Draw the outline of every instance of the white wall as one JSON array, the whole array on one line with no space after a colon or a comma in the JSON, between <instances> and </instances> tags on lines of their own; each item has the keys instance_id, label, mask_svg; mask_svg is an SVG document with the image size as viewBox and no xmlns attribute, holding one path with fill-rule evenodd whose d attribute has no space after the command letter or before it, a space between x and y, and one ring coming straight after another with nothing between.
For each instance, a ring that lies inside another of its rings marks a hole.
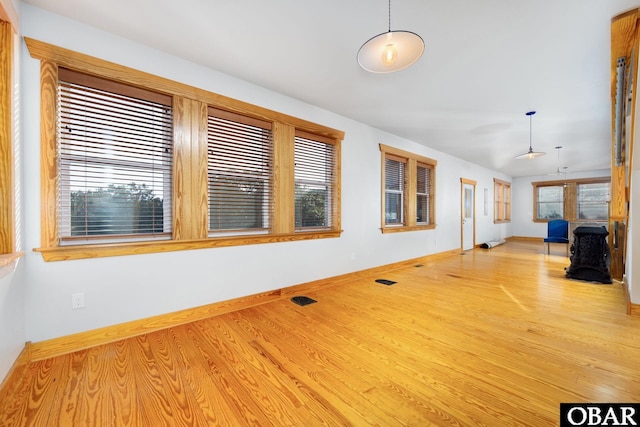
<instances>
[{"instance_id":1,"label":"white wall","mask_svg":"<svg viewBox=\"0 0 640 427\"><path fill-rule=\"evenodd\" d=\"M533 221L533 187L532 182L549 181L559 180L557 176L545 175L540 176L518 177L513 179L512 194L512 213L513 235L521 237L546 237L547 233L547 223L537 223ZM602 177L610 177L611 173L610 169L592 171L569 173L566 179L576 179Z\"/></svg>"},{"instance_id":2,"label":"white wall","mask_svg":"<svg viewBox=\"0 0 640 427\"><path fill-rule=\"evenodd\" d=\"M340 238L188 251L45 263L32 249L39 246L40 216L39 185L39 61L32 59L24 47L22 70L24 101L24 146L25 186L31 190L25 196L26 273L29 284L27 298L27 338L35 342L64 335L301 283L426 255L460 248L460 176L477 181L478 243L511 234L509 224L493 225L493 177L510 181L508 177L460 160L318 108L120 38L28 5L22 5L23 35L101 58L345 131L346 135L342 147L342 224L344 232ZM380 230L380 159L379 142L437 160L437 229L428 231L382 234ZM71 293L86 292L86 309L71 310ZM489 216L482 215L482 188L489 188Z\"/></svg>"},{"instance_id":3,"label":"white wall","mask_svg":"<svg viewBox=\"0 0 640 427\"><path fill-rule=\"evenodd\" d=\"M1 383L24 347L26 339L25 291L26 285L24 278L24 260L18 260L0 268L0 383ZM16 34L14 46L14 51L16 58L13 86L14 112L12 120L15 131L13 144L14 154L17 159L21 159L20 128L20 91L19 68L20 39ZM16 245L18 250L23 249L22 232L22 203L20 198L22 185L21 165L16 163L14 173L17 200L15 204L18 208L14 219L17 227ZM17 20L18 10L15 6L15 2L0 0L0 6L8 15L14 27L19 27Z\"/></svg>"}]
</instances>

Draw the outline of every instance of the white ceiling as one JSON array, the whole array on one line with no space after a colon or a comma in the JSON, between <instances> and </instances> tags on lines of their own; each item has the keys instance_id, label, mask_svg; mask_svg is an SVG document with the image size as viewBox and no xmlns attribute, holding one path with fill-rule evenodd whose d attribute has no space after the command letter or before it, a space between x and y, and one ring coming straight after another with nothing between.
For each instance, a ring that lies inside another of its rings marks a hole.
<instances>
[{"instance_id":1,"label":"white ceiling","mask_svg":"<svg viewBox=\"0 0 640 427\"><path fill-rule=\"evenodd\" d=\"M513 177L549 174L558 168L556 146L562 146L560 168L567 166L569 173L610 168L611 115L610 88L610 18L640 5L640 0L395 0L391 3L391 29L414 31L426 41L425 55L409 69L389 74L370 74L359 67L355 58L360 45L371 37L388 30L388 3L384 0L74 0L28 0L24 2L60 14L340 114ZM533 160L515 160L515 156L529 150L529 119L524 113L534 110L532 140L534 150L547 152L546 156Z\"/></svg>"}]
</instances>

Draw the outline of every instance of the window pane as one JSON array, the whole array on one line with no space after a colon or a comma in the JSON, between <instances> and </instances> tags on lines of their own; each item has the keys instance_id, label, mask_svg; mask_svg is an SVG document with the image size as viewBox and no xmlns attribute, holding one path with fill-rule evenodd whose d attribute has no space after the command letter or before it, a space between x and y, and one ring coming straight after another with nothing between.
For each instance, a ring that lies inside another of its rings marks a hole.
<instances>
[{"instance_id":1,"label":"window pane","mask_svg":"<svg viewBox=\"0 0 640 427\"><path fill-rule=\"evenodd\" d=\"M591 183L589 184L578 184L577 189L577 203L578 219L585 220L604 220L608 219L608 211L609 187L610 183Z\"/></svg>"},{"instance_id":2,"label":"window pane","mask_svg":"<svg viewBox=\"0 0 640 427\"><path fill-rule=\"evenodd\" d=\"M402 224L402 194L396 193L386 193L385 198L385 224Z\"/></svg>"},{"instance_id":3,"label":"window pane","mask_svg":"<svg viewBox=\"0 0 640 427\"><path fill-rule=\"evenodd\" d=\"M164 234L171 231L172 143L172 112L170 106L83 85L61 79L58 90L59 202L60 239L97 236ZM122 242L124 237L114 239Z\"/></svg>"},{"instance_id":4,"label":"window pane","mask_svg":"<svg viewBox=\"0 0 640 427\"><path fill-rule=\"evenodd\" d=\"M295 226L297 230L308 228L324 228L331 227L334 215L333 196L335 185L335 147L331 144L296 135L295 140Z\"/></svg>"},{"instance_id":5,"label":"window pane","mask_svg":"<svg viewBox=\"0 0 640 427\"><path fill-rule=\"evenodd\" d=\"M538 204L537 209L537 219L556 219L563 218L564 209L563 208L564 186L545 186L543 187L538 187L538 194L537 200Z\"/></svg>"},{"instance_id":6,"label":"window pane","mask_svg":"<svg viewBox=\"0 0 640 427\"><path fill-rule=\"evenodd\" d=\"M385 161L385 224L404 224L403 211L404 183L405 167L405 163L387 158Z\"/></svg>"},{"instance_id":7,"label":"window pane","mask_svg":"<svg viewBox=\"0 0 640 427\"><path fill-rule=\"evenodd\" d=\"M430 185L431 187L431 170L430 168L417 165L417 192L416 196L417 200L416 222L419 224L429 224L431 221L429 207Z\"/></svg>"},{"instance_id":8,"label":"window pane","mask_svg":"<svg viewBox=\"0 0 640 427\"><path fill-rule=\"evenodd\" d=\"M208 119L208 171L209 193L209 234L224 232L248 233L263 232L268 229L272 207L271 197L272 153L272 134L269 123L210 108Z\"/></svg>"},{"instance_id":9,"label":"window pane","mask_svg":"<svg viewBox=\"0 0 640 427\"><path fill-rule=\"evenodd\" d=\"M403 191L404 183L404 169L405 163L400 162L395 160L387 159L385 161L385 186L386 190Z\"/></svg>"}]
</instances>

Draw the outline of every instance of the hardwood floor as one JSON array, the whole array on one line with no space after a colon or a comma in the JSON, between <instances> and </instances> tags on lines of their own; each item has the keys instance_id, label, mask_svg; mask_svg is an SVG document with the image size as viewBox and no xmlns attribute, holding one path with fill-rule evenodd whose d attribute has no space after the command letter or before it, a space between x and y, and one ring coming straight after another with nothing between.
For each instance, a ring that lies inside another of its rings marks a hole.
<instances>
[{"instance_id":1,"label":"hardwood floor","mask_svg":"<svg viewBox=\"0 0 640 427\"><path fill-rule=\"evenodd\" d=\"M548 426L558 425L560 402L637 402L640 398L640 317L627 316L623 290L620 284L602 285L564 279L564 269L569 264L562 249L547 257L539 243L511 242L488 251L482 249L386 274L382 278L398 282L390 287L376 283L372 277L306 294L319 302L301 308L287 299L30 364L20 381L13 381L11 395L0 403L0 426L288 426L394 426L405 425L416 426Z\"/></svg>"}]
</instances>

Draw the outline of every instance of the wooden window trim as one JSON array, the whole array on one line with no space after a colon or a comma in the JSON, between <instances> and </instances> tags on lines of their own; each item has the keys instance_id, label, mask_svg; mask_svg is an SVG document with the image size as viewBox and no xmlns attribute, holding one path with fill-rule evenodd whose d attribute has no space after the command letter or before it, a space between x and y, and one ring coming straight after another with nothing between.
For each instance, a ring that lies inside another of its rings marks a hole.
<instances>
[{"instance_id":1,"label":"wooden window trim","mask_svg":"<svg viewBox=\"0 0 640 427\"><path fill-rule=\"evenodd\" d=\"M14 170L15 166L14 139L14 108L13 99L14 83L13 74L15 62L14 49L17 35L12 23L17 22L14 10L6 10L0 5L0 267L9 265L24 255L24 252L18 250L19 243L17 241L15 205L15 181Z\"/></svg>"},{"instance_id":2,"label":"wooden window trim","mask_svg":"<svg viewBox=\"0 0 640 427\"><path fill-rule=\"evenodd\" d=\"M232 246L340 237L342 231L340 227L340 182L341 143L344 138L344 132L153 75L25 37L25 41L32 57L41 60L41 247L33 250L41 253L45 261L52 261ZM186 195L174 202L174 234L172 240L64 246L59 246L56 203L58 187L57 176L56 105L58 73L60 67L157 92L173 98L174 112L174 143L177 147L174 162L174 197L180 194ZM278 211L270 235L241 235L206 238L207 211L206 202L206 117L208 108L216 108L274 124L274 166L286 172L274 175L274 181L279 187L274 192L274 205ZM336 149L336 184L335 189L336 219L330 230L296 231L290 220L293 209L293 176L288 177L287 173L293 173L292 157L287 147L292 143L295 132L302 132L332 143Z\"/></svg>"},{"instance_id":3,"label":"wooden window trim","mask_svg":"<svg viewBox=\"0 0 640 427\"><path fill-rule=\"evenodd\" d=\"M494 224L507 223L511 223L511 184L510 182L494 178ZM505 189L507 194L505 198ZM502 214L504 214L504 218L502 218Z\"/></svg>"},{"instance_id":4,"label":"wooden window trim","mask_svg":"<svg viewBox=\"0 0 640 427\"><path fill-rule=\"evenodd\" d=\"M381 155L381 229L382 233L392 233L436 229L436 208L435 204L436 188L436 172L437 160L418 155L404 150L382 144L379 144ZM403 199L405 216L403 224L399 225L387 225L385 221L385 159L390 159L406 163L405 180L404 201ZM417 188L416 177L418 164L423 167L431 168L431 181L429 199L431 203L429 205L429 217L433 222L429 224L417 224L415 215L409 214L416 211L417 205L416 194Z\"/></svg>"},{"instance_id":5,"label":"wooden window trim","mask_svg":"<svg viewBox=\"0 0 640 427\"><path fill-rule=\"evenodd\" d=\"M564 180L556 180L532 182L533 190L533 222L538 223L547 223L550 219L537 218L538 190L539 187L555 186L564 186L563 207L563 218L569 221L580 221L577 217L577 185L581 184L602 183L607 183L611 182L611 177L597 177L593 178L587 178ZM605 220L600 222L607 222Z\"/></svg>"}]
</instances>

